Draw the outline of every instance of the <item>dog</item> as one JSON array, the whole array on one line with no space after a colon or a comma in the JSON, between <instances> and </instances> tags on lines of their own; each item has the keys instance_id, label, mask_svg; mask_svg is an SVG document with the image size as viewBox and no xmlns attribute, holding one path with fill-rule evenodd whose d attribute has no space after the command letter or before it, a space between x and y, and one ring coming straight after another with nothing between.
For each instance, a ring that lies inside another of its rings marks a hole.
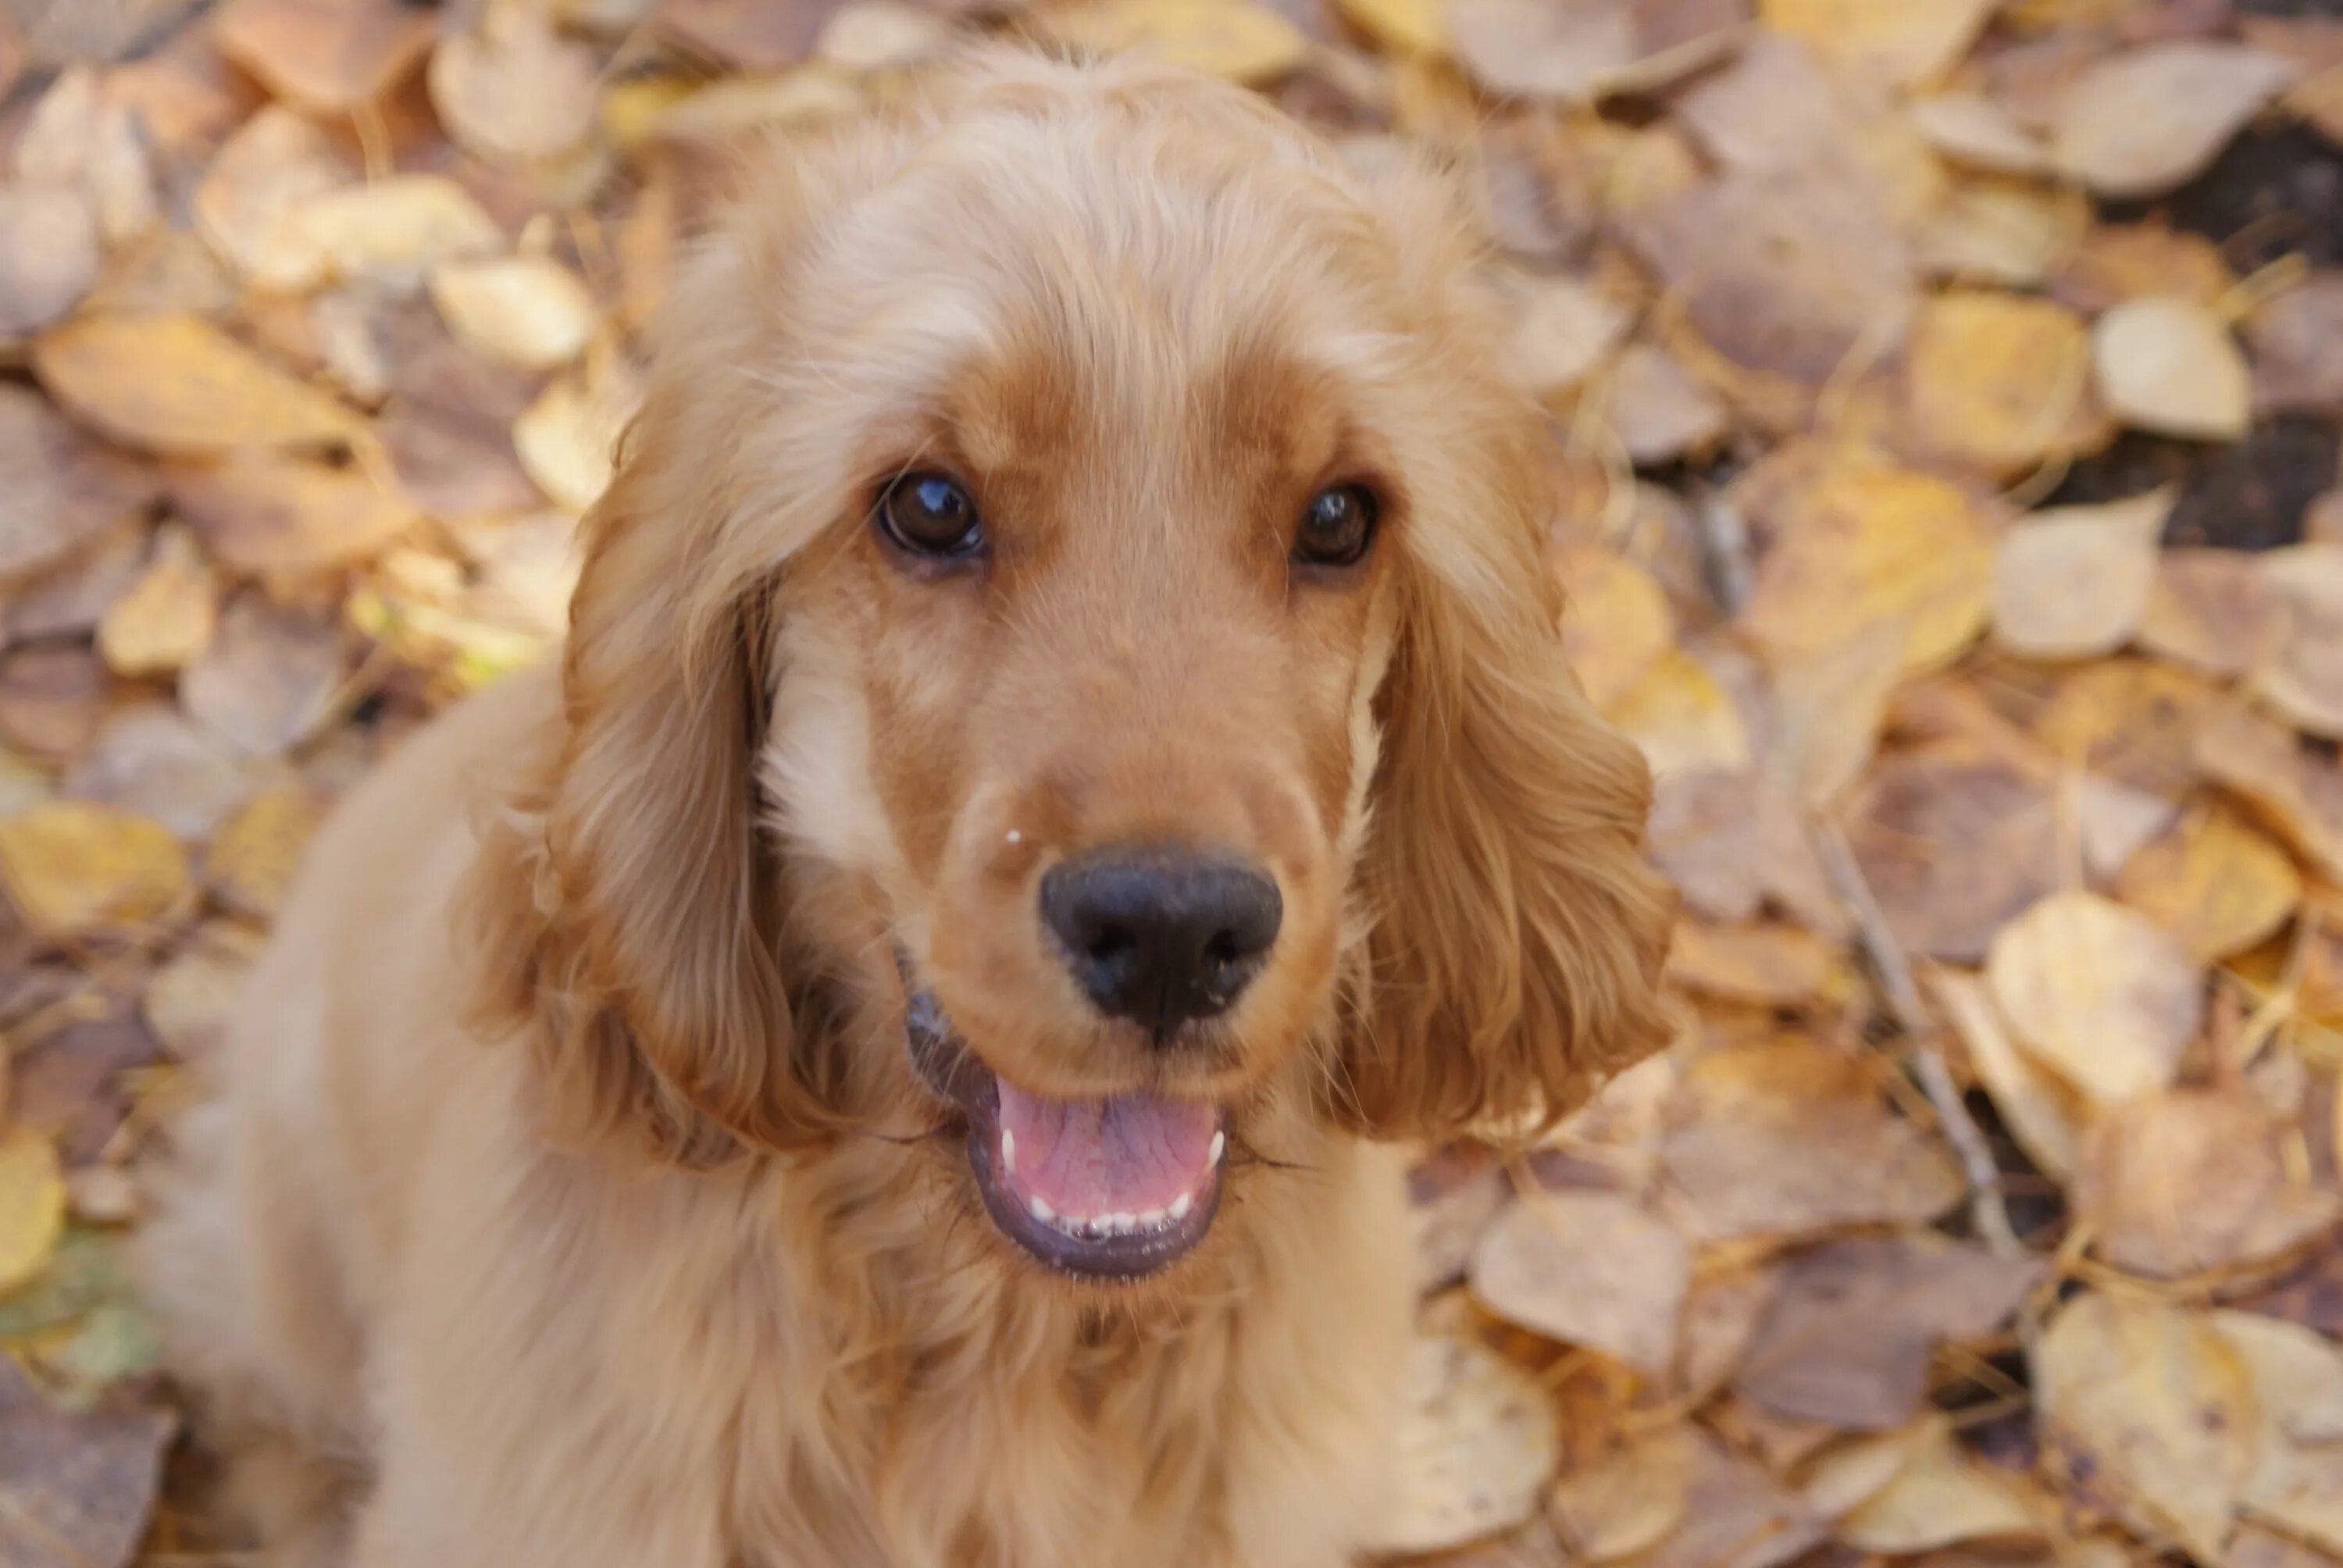
<instances>
[{"instance_id":1,"label":"dog","mask_svg":"<svg viewBox=\"0 0 2343 1568\"><path fill-rule=\"evenodd\" d=\"M1556 1119L1665 1034L1655 989L1673 901L1639 854L1650 784L1640 755L1591 709L1563 662L1548 548L1550 426L1504 369L1503 327L1449 180L1413 166L1359 170L1251 94L1167 66L988 52L960 60L871 118L749 158L729 212L680 274L610 488L581 527L583 563L562 658L457 703L347 796L317 839L249 986L145 1246L175 1370L274 1563L317 1568L770 1568L807 1564L1308 1568L1351 1560L1387 1500L1416 1284L1401 1151L1410 1142Z\"/></svg>"}]
</instances>

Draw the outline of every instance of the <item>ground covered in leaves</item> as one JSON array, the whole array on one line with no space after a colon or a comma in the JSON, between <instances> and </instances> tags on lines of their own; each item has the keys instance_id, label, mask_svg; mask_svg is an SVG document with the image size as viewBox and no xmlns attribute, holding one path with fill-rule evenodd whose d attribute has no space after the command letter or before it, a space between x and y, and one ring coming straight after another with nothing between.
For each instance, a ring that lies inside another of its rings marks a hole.
<instances>
[{"instance_id":1,"label":"ground covered in leaves","mask_svg":"<svg viewBox=\"0 0 2343 1568\"><path fill-rule=\"evenodd\" d=\"M1453 1564L2205 1563L2258 1568L2343 1561L2343 21L2321 0L1113 0L1008 6L907 0L0 0L0 1568L246 1562L164 1483L176 1425L120 1253L141 1207L135 1171L329 799L451 695L542 654L561 621L573 519L595 498L634 393L638 335L701 196L710 142L853 112L960 32L1018 27L1091 47L1151 46L1258 86L1364 160L1426 144L1463 169L1518 317L1519 367L1550 404L1565 506L1552 558L1576 604L1568 647L1593 698L1644 745L1662 778L1653 847L1686 903L1672 977L1683 1038L1534 1152L1433 1151L1419 1171L1425 1299L1405 1504L1388 1546Z\"/></svg>"}]
</instances>

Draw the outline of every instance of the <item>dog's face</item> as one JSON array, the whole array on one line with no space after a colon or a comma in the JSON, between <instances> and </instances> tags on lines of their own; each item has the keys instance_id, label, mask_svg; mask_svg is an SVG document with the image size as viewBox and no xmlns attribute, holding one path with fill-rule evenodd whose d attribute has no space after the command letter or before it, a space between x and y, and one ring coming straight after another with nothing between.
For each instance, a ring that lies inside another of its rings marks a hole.
<instances>
[{"instance_id":1,"label":"dog's face","mask_svg":"<svg viewBox=\"0 0 2343 1568\"><path fill-rule=\"evenodd\" d=\"M1228 1160L1269 1101L1368 1132L1438 1131L1492 1112L1567 1109L1596 1072L1648 1047L1665 901L1634 858L1645 784L1634 754L1587 713L1561 662L1542 557L1541 419L1503 379L1439 189L1420 176L1373 187L1250 97L1171 73L1007 61L979 67L900 118L779 164L685 281L624 472L595 519L566 675L573 731L538 802L560 897L525 933L552 1067L598 1119L645 1125L671 1153L799 1143L907 1101L964 1123L966 1179L1017 1247L1067 1274L1124 1279L1165 1270L1212 1227ZM889 1028L791 1031L791 992L817 975Z\"/></svg>"}]
</instances>

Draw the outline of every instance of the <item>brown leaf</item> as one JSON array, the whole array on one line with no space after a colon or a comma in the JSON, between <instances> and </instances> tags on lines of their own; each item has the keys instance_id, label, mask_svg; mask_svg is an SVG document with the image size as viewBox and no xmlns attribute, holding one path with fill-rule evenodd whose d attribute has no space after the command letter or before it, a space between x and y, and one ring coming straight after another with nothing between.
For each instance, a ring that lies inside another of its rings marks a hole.
<instances>
[{"instance_id":1,"label":"brown leaf","mask_svg":"<svg viewBox=\"0 0 2343 1568\"><path fill-rule=\"evenodd\" d=\"M1657 1546L1684 1524L1694 1479L1714 1462L1714 1453L1694 1429L1672 1425L1634 1441L1563 1475L1551 1493L1550 1505L1581 1561L1597 1563L1611 1563Z\"/></svg>"},{"instance_id":2,"label":"brown leaf","mask_svg":"<svg viewBox=\"0 0 2343 1568\"><path fill-rule=\"evenodd\" d=\"M1919 260L1931 276L1956 282L2032 289L2045 284L2089 217L2088 205L2075 192L2016 179L1989 176L1955 178L1937 203L1924 215L1916 240ZM2073 404L2073 416L2058 435L2058 446L2082 448L2100 438L2105 422L2094 401L2085 397ZM1907 415L1901 440L1925 452L1927 432ZM2028 397L2035 400L2063 398L2062 387L2036 388Z\"/></svg>"},{"instance_id":3,"label":"brown leaf","mask_svg":"<svg viewBox=\"0 0 2343 1568\"><path fill-rule=\"evenodd\" d=\"M2039 1170L2059 1182L2069 1181L2080 1158L2082 1130L2090 1113L2087 1102L2019 1049L2012 1040L1988 990L1976 976L1938 969L1929 975L1930 984L1968 1053L1970 1066L1987 1091L2013 1138Z\"/></svg>"},{"instance_id":4,"label":"brown leaf","mask_svg":"<svg viewBox=\"0 0 2343 1568\"><path fill-rule=\"evenodd\" d=\"M2052 149L2058 168L2107 197L2138 197L2166 193L2205 168L2236 133L2285 86L2289 72L2282 61L2248 45L2193 40L2156 45L2095 61L2080 74L2060 106Z\"/></svg>"},{"instance_id":5,"label":"brown leaf","mask_svg":"<svg viewBox=\"0 0 2343 1568\"><path fill-rule=\"evenodd\" d=\"M201 455L240 447L314 445L347 437L357 430L358 418L344 406L290 377L197 317L168 316L147 317L84 317L44 335L34 346L33 365L49 392L76 415L116 440L168 454Z\"/></svg>"},{"instance_id":6,"label":"brown leaf","mask_svg":"<svg viewBox=\"0 0 2343 1568\"><path fill-rule=\"evenodd\" d=\"M219 151L196 189L191 203L197 228L219 256L253 285L277 292L304 291L323 278L327 262L321 245L301 224L299 215L306 200L346 184L354 172L314 124L289 110L273 105L251 117Z\"/></svg>"},{"instance_id":7,"label":"brown leaf","mask_svg":"<svg viewBox=\"0 0 2343 1568\"><path fill-rule=\"evenodd\" d=\"M1763 0L1762 14L1766 25L1799 37L1845 70L1866 81L1885 81L1901 86L1937 79L1966 52L1996 8L1996 0Z\"/></svg>"},{"instance_id":8,"label":"brown leaf","mask_svg":"<svg viewBox=\"0 0 2343 1568\"><path fill-rule=\"evenodd\" d=\"M598 367L589 355L584 373L567 375L548 387L542 396L513 423L512 446L523 468L548 498L576 513L588 509L608 482L618 441L640 397L640 388L630 373L616 363Z\"/></svg>"},{"instance_id":9,"label":"brown leaf","mask_svg":"<svg viewBox=\"0 0 2343 1568\"><path fill-rule=\"evenodd\" d=\"M1415 1341L1406 1369L1407 1402L1399 1431L1400 1464L1388 1513L1371 1545L1383 1553L1424 1552L1454 1545L1519 1524L1531 1516L1559 1458L1554 1414L1535 1381L1479 1343L1440 1335Z\"/></svg>"},{"instance_id":10,"label":"brown leaf","mask_svg":"<svg viewBox=\"0 0 2343 1568\"><path fill-rule=\"evenodd\" d=\"M2125 645L2144 617L2157 572L2157 543L2177 495L2167 489L2105 506L2056 508L2025 518L2003 536L1995 563L1992 613L1995 637L2011 654L2036 659L2078 659L2107 654Z\"/></svg>"},{"instance_id":11,"label":"brown leaf","mask_svg":"<svg viewBox=\"0 0 2343 1568\"><path fill-rule=\"evenodd\" d=\"M0 1362L0 1516L14 1523L0 1537L0 1568L126 1568L136 1552L159 1487L164 1452L176 1428L173 1417L161 1411L109 1403L78 1413L45 1405L15 1366Z\"/></svg>"},{"instance_id":12,"label":"brown leaf","mask_svg":"<svg viewBox=\"0 0 2343 1568\"><path fill-rule=\"evenodd\" d=\"M428 13L391 0L232 0L213 19L213 38L222 52L263 82L275 95L319 116L343 114L380 99L421 63L437 31Z\"/></svg>"},{"instance_id":13,"label":"brown leaf","mask_svg":"<svg viewBox=\"0 0 2343 1568\"><path fill-rule=\"evenodd\" d=\"M322 820L322 808L309 791L297 784L270 788L252 797L215 835L206 858L205 880L225 908L262 920L275 917L301 864L304 849Z\"/></svg>"},{"instance_id":14,"label":"brown leaf","mask_svg":"<svg viewBox=\"0 0 2343 1568\"><path fill-rule=\"evenodd\" d=\"M308 736L325 718L344 674L343 638L337 626L278 609L257 597L246 595L228 607L214 642L181 676L182 700L190 716L237 747L260 757L281 754Z\"/></svg>"},{"instance_id":15,"label":"brown leaf","mask_svg":"<svg viewBox=\"0 0 2343 1568\"><path fill-rule=\"evenodd\" d=\"M2040 140L1993 99L1969 93L1946 93L1913 100L1907 110L1916 129L1936 151L1948 158L1987 172L2022 176L2038 175L2047 165L2047 153Z\"/></svg>"},{"instance_id":16,"label":"brown leaf","mask_svg":"<svg viewBox=\"0 0 2343 1568\"><path fill-rule=\"evenodd\" d=\"M1447 0L1447 19L1458 58L1483 85L1502 95L1575 102L1610 94L1654 90L1716 61L1738 42L1738 30L1748 18L1748 0Z\"/></svg>"},{"instance_id":17,"label":"brown leaf","mask_svg":"<svg viewBox=\"0 0 2343 1568\"><path fill-rule=\"evenodd\" d=\"M35 1278L48 1263L63 1232L66 1199L57 1151L48 1136L25 1124L0 1132L0 1296L15 1291Z\"/></svg>"},{"instance_id":18,"label":"brown leaf","mask_svg":"<svg viewBox=\"0 0 2343 1568\"><path fill-rule=\"evenodd\" d=\"M1506 345L1512 371L1523 386L1544 400L1557 400L1574 391L1634 326L1630 313L1594 286L1571 278L1527 276L1511 278L1506 292L1514 317Z\"/></svg>"},{"instance_id":19,"label":"brown leaf","mask_svg":"<svg viewBox=\"0 0 2343 1568\"><path fill-rule=\"evenodd\" d=\"M2256 401L2262 409L2280 412L2343 413L2343 270L2328 269L2315 273L2301 284L2265 302L2247 317L2245 329L2251 357Z\"/></svg>"},{"instance_id":20,"label":"brown leaf","mask_svg":"<svg viewBox=\"0 0 2343 1568\"><path fill-rule=\"evenodd\" d=\"M2183 1091L2113 1107L2087 1133L2072 1199L2079 1218L2088 1226L2100 1253L2118 1269L2155 1278L2176 1278L2217 1271L2280 1256L2330 1231L2343 1216L2343 1197L2289 1177L2281 1147L2288 1127L2242 1091Z\"/></svg>"},{"instance_id":21,"label":"brown leaf","mask_svg":"<svg viewBox=\"0 0 2343 1568\"><path fill-rule=\"evenodd\" d=\"M97 646L109 668L128 678L166 674L182 668L207 646L216 625L218 589L205 561L185 528L173 525L157 532L153 552L140 578L106 611L98 627Z\"/></svg>"},{"instance_id":22,"label":"brown leaf","mask_svg":"<svg viewBox=\"0 0 2343 1568\"><path fill-rule=\"evenodd\" d=\"M458 339L494 359L527 369L555 369L571 361L584 347L595 326L592 299L575 273L545 257L517 256L484 260L452 262L436 268L430 278L431 297Z\"/></svg>"},{"instance_id":23,"label":"brown leaf","mask_svg":"<svg viewBox=\"0 0 2343 1568\"><path fill-rule=\"evenodd\" d=\"M2274 620L2250 677L2250 687L2264 702L2299 729L2332 739L2343 739L2343 545L2312 544L2270 552L2259 559L2275 607Z\"/></svg>"},{"instance_id":24,"label":"brown leaf","mask_svg":"<svg viewBox=\"0 0 2343 1568\"><path fill-rule=\"evenodd\" d=\"M2074 452L2088 432L2085 398L2089 384L2089 338L2081 320L2052 301L1966 291L1934 297L1923 306L1914 324L1903 370L1903 411L1915 448L1996 476L2015 474Z\"/></svg>"},{"instance_id":25,"label":"brown leaf","mask_svg":"<svg viewBox=\"0 0 2343 1568\"><path fill-rule=\"evenodd\" d=\"M35 186L0 189L0 341L23 338L61 319L85 293L97 274L101 257L97 208L79 189Z\"/></svg>"},{"instance_id":26,"label":"brown leaf","mask_svg":"<svg viewBox=\"0 0 2343 1568\"><path fill-rule=\"evenodd\" d=\"M1877 767L1848 805L1849 839L1856 858L1898 940L1913 954L1966 963L1980 960L2001 926L2054 886L2057 839L2056 805L2042 781L2000 763L1954 753L1919 753L1892 758Z\"/></svg>"},{"instance_id":27,"label":"brown leaf","mask_svg":"<svg viewBox=\"0 0 2343 1568\"><path fill-rule=\"evenodd\" d=\"M1703 453L1722 438L1727 429L1725 408L1672 357L1650 345L1632 342L1619 354L1599 383L1600 405L1604 421L1634 464L1645 467Z\"/></svg>"},{"instance_id":28,"label":"brown leaf","mask_svg":"<svg viewBox=\"0 0 2343 1568\"><path fill-rule=\"evenodd\" d=\"M527 6L491 7L476 26L441 40L432 56L427 75L432 102L451 136L474 155L492 160L546 161L573 153L588 141L594 125L598 66L590 50L558 36L538 9Z\"/></svg>"},{"instance_id":29,"label":"brown leaf","mask_svg":"<svg viewBox=\"0 0 2343 1568\"><path fill-rule=\"evenodd\" d=\"M2008 1542L2043 1536L2046 1525L2017 1477L1972 1460L1955 1442L1946 1421L1926 1422L1894 1477L1840 1522L1839 1538L1859 1551L1907 1555L1972 1541ZM1926 1560L1939 1568L1953 1568L1933 1557Z\"/></svg>"},{"instance_id":30,"label":"brown leaf","mask_svg":"<svg viewBox=\"0 0 2343 1568\"><path fill-rule=\"evenodd\" d=\"M1098 0L1093 5L1046 13L1045 26L1051 38L1071 47L1105 53L1136 49L1156 58L1240 82L1266 82L1285 75L1302 64L1308 53L1309 40L1278 12L1243 0Z\"/></svg>"},{"instance_id":31,"label":"brown leaf","mask_svg":"<svg viewBox=\"0 0 2343 1568\"><path fill-rule=\"evenodd\" d=\"M2108 410L2122 422L2156 433L2200 439L2235 439L2244 435L2252 418L2252 390L2245 360L2225 325L2207 308L2186 300L2148 297L2117 305L2100 318L2093 338L2096 386Z\"/></svg>"},{"instance_id":32,"label":"brown leaf","mask_svg":"<svg viewBox=\"0 0 2343 1568\"><path fill-rule=\"evenodd\" d=\"M251 792L252 783L239 757L223 742L191 723L172 705L150 701L113 710L61 782L63 796L117 808L161 821L183 840L201 840Z\"/></svg>"},{"instance_id":33,"label":"brown leaf","mask_svg":"<svg viewBox=\"0 0 2343 1568\"><path fill-rule=\"evenodd\" d=\"M2207 774L2247 802L2286 838L2292 847L2331 879L2343 881L2343 771L2335 762L2303 752L2289 733L2238 708L2225 708L2209 717L2197 736L2197 759Z\"/></svg>"},{"instance_id":34,"label":"brown leaf","mask_svg":"<svg viewBox=\"0 0 2343 1568\"><path fill-rule=\"evenodd\" d=\"M230 921L215 920L196 930L183 948L156 971L141 1001L142 1016L162 1046L181 1060L198 1060L216 1048L240 1002L246 975L260 953L263 940L248 928Z\"/></svg>"},{"instance_id":35,"label":"brown leaf","mask_svg":"<svg viewBox=\"0 0 2343 1568\"><path fill-rule=\"evenodd\" d=\"M1834 945L1796 927L1775 924L1718 927L1698 922L1681 922L1677 928L1667 962L1667 978L1688 990L1706 995L1765 1006L1786 1007L1819 1000L1838 973L1838 953Z\"/></svg>"},{"instance_id":36,"label":"brown leaf","mask_svg":"<svg viewBox=\"0 0 2343 1568\"><path fill-rule=\"evenodd\" d=\"M1986 970L1996 1000L2022 1043L2039 1060L2104 1106L2170 1086L2202 1017L2202 976L2175 940L2143 916L2095 894L2075 891L2047 897L2006 926L1994 940Z\"/></svg>"},{"instance_id":37,"label":"brown leaf","mask_svg":"<svg viewBox=\"0 0 2343 1568\"><path fill-rule=\"evenodd\" d=\"M0 877L28 927L50 942L138 931L171 920L182 910L191 888L186 856L167 828L152 820L87 802L62 800L0 819Z\"/></svg>"},{"instance_id":38,"label":"brown leaf","mask_svg":"<svg viewBox=\"0 0 2343 1568\"><path fill-rule=\"evenodd\" d=\"M0 385L0 581L12 581L59 563L111 526L136 518L156 498L160 487L147 471L77 431L35 392L15 385Z\"/></svg>"},{"instance_id":39,"label":"brown leaf","mask_svg":"<svg viewBox=\"0 0 2343 1568\"><path fill-rule=\"evenodd\" d=\"M336 277L359 280L389 292L406 294L419 288L431 271L445 263L486 256L503 247L505 234L465 186L443 175L397 175L305 197L296 206L289 219L305 240L315 245Z\"/></svg>"},{"instance_id":40,"label":"brown leaf","mask_svg":"<svg viewBox=\"0 0 2343 1568\"><path fill-rule=\"evenodd\" d=\"M2258 662L2274 630L2277 605L2258 558L2234 549L2166 549L2158 559L2157 579L2137 629L2138 643L2147 651L2217 677L2246 675Z\"/></svg>"},{"instance_id":41,"label":"brown leaf","mask_svg":"<svg viewBox=\"0 0 2343 1568\"><path fill-rule=\"evenodd\" d=\"M2076 244L2054 286L2054 294L2071 307L2094 317L2125 301L2155 297L2176 298L2210 307L2222 299L2237 282L2218 247L2200 236L2155 223L2095 226Z\"/></svg>"},{"instance_id":42,"label":"brown leaf","mask_svg":"<svg viewBox=\"0 0 2343 1568\"><path fill-rule=\"evenodd\" d=\"M1562 628L1564 653L1591 701L1606 709L1620 700L1674 644L1674 618L1663 590L1644 569L1612 550L1593 545L1566 548L1555 557L1555 573L1564 586L1568 606Z\"/></svg>"},{"instance_id":43,"label":"brown leaf","mask_svg":"<svg viewBox=\"0 0 2343 1568\"><path fill-rule=\"evenodd\" d=\"M177 464L166 469L172 500L228 568L251 575L296 575L343 568L370 558L403 538L420 519L405 496L387 489L366 467L255 451L233 453L214 464Z\"/></svg>"},{"instance_id":44,"label":"brown leaf","mask_svg":"<svg viewBox=\"0 0 2343 1568\"><path fill-rule=\"evenodd\" d=\"M2127 1524L2152 1536L2174 1534L2203 1561L2217 1560L2252 1473L2255 1410L2247 1368L2203 1315L2149 1302L2094 1293L2077 1297L2054 1321L2031 1349L2039 1430L2051 1470L2087 1487L2089 1495L2106 1500Z\"/></svg>"},{"instance_id":45,"label":"brown leaf","mask_svg":"<svg viewBox=\"0 0 2343 1568\"><path fill-rule=\"evenodd\" d=\"M1650 1375L1664 1372L1674 1352L1676 1321L1689 1279L1689 1252L1681 1236L1633 1200L1614 1193L1568 1189L1528 1195L1507 1209L1481 1238L1472 1256L1470 1274L1473 1295L1491 1314L1551 1339L1593 1350Z\"/></svg>"},{"instance_id":46,"label":"brown leaf","mask_svg":"<svg viewBox=\"0 0 2343 1568\"><path fill-rule=\"evenodd\" d=\"M1851 1224L1930 1220L1960 1200L1962 1183L1956 1161L1937 1140L1886 1111L1867 1065L1797 1040L1718 1051L1694 1062L1686 1070L1661 1150L1674 1217L1687 1235L1708 1242L1738 1237L1812 1235Z\"/></svg>"},{"instance_id":47,"label":"brown leaf","mask_svg":"<svg viewBox=\"0 0 2343 1568\"><path fill-rule=\"evenodd\" d=\"M2115 887L2118 897L2174 933L2197 962L2210 963L2256 946L2283 927L2301 900L2302 885L2292 861L2282 849L2229 809L2217 806L2190 814L2177 828L2144 848L2125 868Z\"/></svg>"},{"instance_id":48,"label":"brown leaf","mask_svg":"<svg viewBox=\"0 0 2343 1568\"><path fill-rule=\"evenodd\" d=\"M1784 1415L1849 1429L1882 1432L1900 1427L1922 1411L1926 1400L1929 1366L1939 1341L1983 1338L2007 1319L2043 1275L2042 1265L2030 1260L2002 1260L1978 1247L1948 1243L1920 1235L1833 1241L1802 1253L1790 1262L1735 1378L1738 1392Z\"/></svg>"},{"instance_id":49,"label":"brown leaf","mask_svg":"<svg viewBox=\"0 0 2343 1568\"><path fill-rule=\"evenodd\" d=\"M769 0L662 0L658 11L659 25L680 44L739 69L769 72L795 63L807 55L816 39L828 7L815 5L774 5Z\"/></svg>"},{"instance_id":50,"label":"brown leaf","mask_svg":"<svg viewBox=\"0 0 2343 1568\"><path fill-rule=\"evenodd\" d=\"M87 745L99 722L106 688L104 668L88 648L69 645L47 645L19 648L0 658L0 733L14 744L39 756L58 759L74 756Z\"/></svg>"},{"instance_id":51,"label":"brown leaf","mask_svg":"<svg viewBox=\"0 0 2343 1568\"><path fill-rule=\"evenodd\" d=\"M1647 1550L1614 1560L1621 1568L1770 1568L1799 1557L1827 1536L1827 1527L1758 1464L1727 1454L1713 1439L1694 1429L1692 1436L1697 1456L1684 1503L1684 1527Z\"/></svg>"}]
</instances>

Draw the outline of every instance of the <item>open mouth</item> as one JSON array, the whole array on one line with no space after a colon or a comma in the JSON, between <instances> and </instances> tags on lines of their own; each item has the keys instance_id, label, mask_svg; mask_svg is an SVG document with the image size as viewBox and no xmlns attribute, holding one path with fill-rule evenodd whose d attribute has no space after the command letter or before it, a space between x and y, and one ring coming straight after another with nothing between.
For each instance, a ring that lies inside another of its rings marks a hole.
<instances>
[{"instance_id":1,"label":"open mouth","mask_svg":"<svg viewBox=\"0 0 2343 1568\"><path fill-rule=\"evenodd\" d=\"M998 1077L960 1040L929 992L913 990L906 1017L907 1043L915 1068L930 1087L959 1106L966 1118L968 1160L990 1219L1010 1240L1042 1263L1080 1278L1126 1282L1161 1272L1192 1250L1209 1231L1219 1206L1227 1146L1223 1112L1217 1105L1137 1091L1101 1099L1055 1100L1026 1093Z\"/></svg>"}]
</instances>

